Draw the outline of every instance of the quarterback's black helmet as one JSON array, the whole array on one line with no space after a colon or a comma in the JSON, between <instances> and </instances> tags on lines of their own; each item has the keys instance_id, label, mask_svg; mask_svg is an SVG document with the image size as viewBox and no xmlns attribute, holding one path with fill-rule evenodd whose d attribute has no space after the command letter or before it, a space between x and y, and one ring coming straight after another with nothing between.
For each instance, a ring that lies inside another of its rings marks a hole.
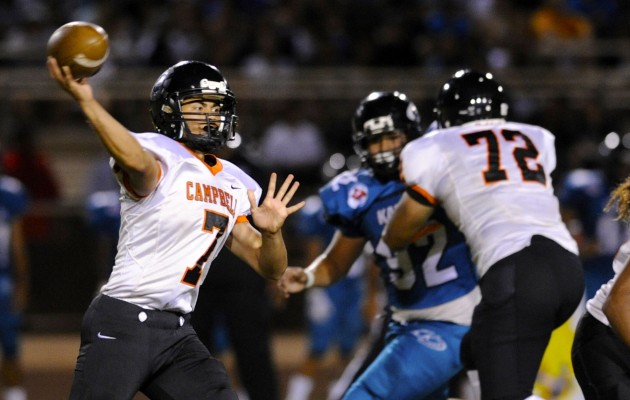
<instances>
[{"instance_id":1,"label":"quarterback's black helmet","mask_svg":"<svg viewBox=\"0 0 630 400\"><path fill-rule=\"evenodd\" d=\"M150 99L150 111L154 126L159 133L181 142L191 149L205 152L209 152L221 147L235 136L237 122L235 97L222 73L215 66L199 61L182 61L165 70L152 87ZM220 106L220 113L182 113L182 103L186 98L200 97L217 102ZM187 120L206 121L207 135L193 135L186 124Z\"/></svg>"},{"instance_id":2,"label":"quarterback's black helmet","mask_svg":"<svg viewBox=\"0 0 630 400\"><path fill-rule=\"evenodd\" d=\"M491 73L481 73L465 69L456 72L441 88L437 98L436 107L436 118L440 127L445 128L476 120L499 118L506 119L508 112L507 98L503 88L493 77Z\"/></svg>"},{"instance_id":3,"label":"quarterback's black helmet","mask_svg":"<svg viewBox=\"0 0 630 400\"><path fill-rule=\"evenodd\" d=\"M372 169L375 175L379 178L387 180L398 178L399 155L402 147L393 151L389 151L372 154L368 151L369 142L380 139L382 135L401 133L405 135L405 143L419 136L421 131L420 122L420 116L414 103L409 100L405 94L397 91L393 92L377 91L371 93L360 102L352 121L353 132L352 136L355 153L361 158L362 162Z\"/></svg>"}]
</instances>

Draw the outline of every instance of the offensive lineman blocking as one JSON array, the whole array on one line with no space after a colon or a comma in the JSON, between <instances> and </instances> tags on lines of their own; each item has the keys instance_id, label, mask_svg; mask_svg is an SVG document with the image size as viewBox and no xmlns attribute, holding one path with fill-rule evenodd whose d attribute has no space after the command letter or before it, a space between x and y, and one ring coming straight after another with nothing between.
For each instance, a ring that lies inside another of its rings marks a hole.
<instances>
[{"instance_id":1,"label":"offensive lineman blocking","mask_svg":"<svg viewBox=\"0 0 630 400\"><path fill-rule=\"evenodd\" d=\"M402 174L408 186L384 232L383 241L393 251L401 251L424 225L436 206L442 206L449 217L465 235L480 276L481 302L475 309L467 346L462 345L462 356L469 369L478 369L483 400L512 400L535 399L532 390L540 362L553 329L568 319L580 302L584 289L583 274L576 244L560 217L558 201L554 194L550 175L556 165L554 136L542 127L506 121L508 106L503 89L490 75L462 69L443 85L437 100L437 120L440 128L408 144L401 154ZM376 250L387 257L393 256L386 247Z\"/></svg>"}]
</instances>

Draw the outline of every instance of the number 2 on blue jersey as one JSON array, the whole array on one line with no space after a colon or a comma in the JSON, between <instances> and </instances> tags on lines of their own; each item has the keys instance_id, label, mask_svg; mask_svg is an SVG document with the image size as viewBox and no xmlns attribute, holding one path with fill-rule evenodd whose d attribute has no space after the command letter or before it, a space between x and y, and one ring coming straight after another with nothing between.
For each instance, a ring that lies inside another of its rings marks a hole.
<instances>
[{"instance_id":1,"label":"number 2 on blue jersey","mask_svg":"<svg viewBox=\"0 0 630 400\"><path fill-rule=\"evenodd\" d=\"M426 287L434 287L457 278L458 274L455 266L451 265L444 267L440 267L439 263L442 257L447 244L446 226L430 220L427 225L423 230L424 234L412 244L419 253L426 254L422 267L422 272ZM390 280L393 285L400 290L407 290L411 288L415 281L416 277L411 258L408 251L402 251L397 253L397 259L387 261L390 268Z\"/></svg>"}]
</instances>

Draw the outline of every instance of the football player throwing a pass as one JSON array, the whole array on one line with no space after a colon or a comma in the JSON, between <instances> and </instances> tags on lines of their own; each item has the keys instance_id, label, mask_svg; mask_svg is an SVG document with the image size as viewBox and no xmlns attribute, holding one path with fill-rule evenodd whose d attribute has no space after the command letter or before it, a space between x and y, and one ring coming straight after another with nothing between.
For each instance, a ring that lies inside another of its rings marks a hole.
<instances>
[{"instance_id":1,"label":"football player throwing a pass","mask_svg":"<svg viewBox=\"0 0 630 400\"><path fill-rule=\"evenodd\" d=\"M150 94L150 112L157 133L132 133L105 110L95 98L87 79L74 80L68 67L60 68L54 58L47 58L48 69L53 79L74 98L111 157L111 166L121 186L121 224L118 251L110 278L90 305L83 319L80 353L77 360L70 399L131 399L139 390L152 399L236 399L223 364L211 357L190 324L190 314L195 305L199 289L214 259L224 245L264 277L278 280L287 266L287 256L281 229L287 216L301 208L304 203L288 206L298 186L291 175L277 188L276 174L272 174L265 199L258 205L262 190L257 183L232 163L215 157L212 152L234 137L236 126L235 98L221 72L212 65L196 61L182 61L167 69L156 81ZM246 217L250 212L257 229L251 225Z\"/></svg>"}]
</instances>

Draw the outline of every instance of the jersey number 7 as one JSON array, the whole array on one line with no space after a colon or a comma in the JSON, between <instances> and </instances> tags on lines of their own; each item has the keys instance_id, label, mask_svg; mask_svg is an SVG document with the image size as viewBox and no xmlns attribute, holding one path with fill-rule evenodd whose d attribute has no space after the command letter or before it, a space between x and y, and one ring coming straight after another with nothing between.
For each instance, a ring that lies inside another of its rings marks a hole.
<instances>
[{"instance_id":1,"label":"jersey number 7","mask_svg":"<svg viewBox=\"0 0 630 400\"><path fill-rule=\"evenodd\" d=\"M228 217L209 210L205 210L205 218L203 228L204 231L214 236L213 237L211 244L201 257L196 262L194 266L187 268L180 282L193 287L197 286L203 270L203 266L206 262L216 246L217 240L222 237L226 230L229 222Z\"/></svg>"}]
</instances>

